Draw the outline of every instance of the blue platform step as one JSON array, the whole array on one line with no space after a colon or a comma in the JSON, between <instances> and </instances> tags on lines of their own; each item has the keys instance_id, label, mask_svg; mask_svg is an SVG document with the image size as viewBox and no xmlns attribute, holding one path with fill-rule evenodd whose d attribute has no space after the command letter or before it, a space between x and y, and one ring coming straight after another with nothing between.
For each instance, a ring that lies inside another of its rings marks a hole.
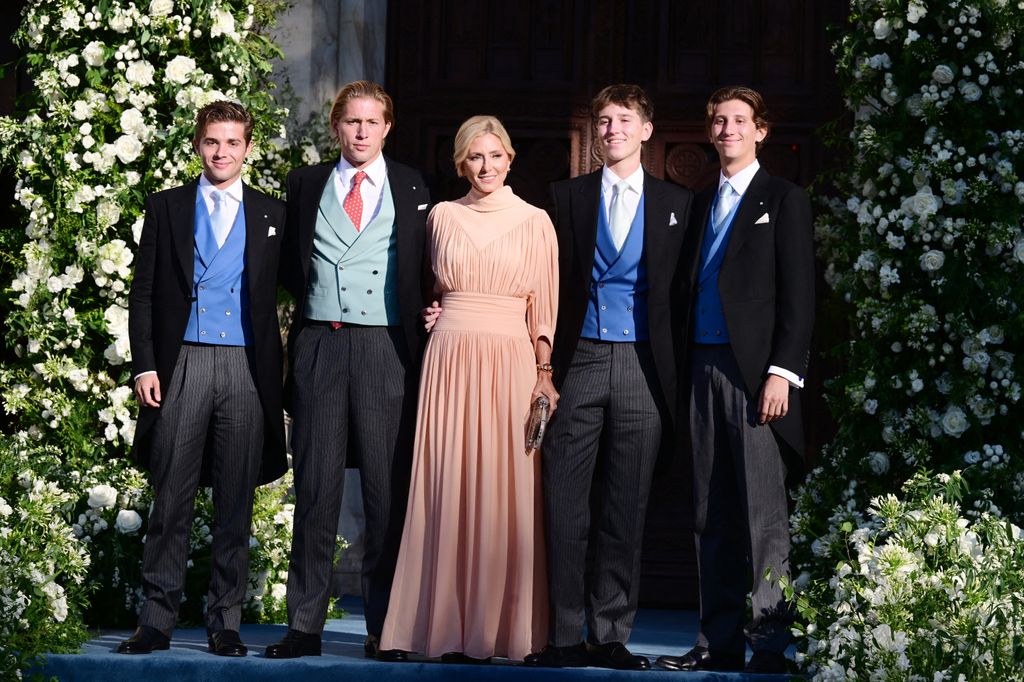
<instances>
[{"instance_id":1,"label":"blue platform step","mask_svg":"<svg viewBox=\"0 0 1024 682\"><path fill-rule=\"evenodd\" d=\"M375 682L416 682L516 680L525 681L559 680L563 682L627 681L673 676L696 682L782 682L791 676L707 672L685 673L656 670L629 672L592 668L551 670L530 668L498 659L491 665L446 665L413 656L410 663L384 663L364 658L363 651L365 631L360 600L345 598L340 605L350 614L342 619L328 621L323 636L323 656L286 660L263 659L262 648L281 639L287 630L284 625L243 625L240 635L251 651L246 658L223 658L208 653L204 628L176 629L170 650L139 656L116 655L114 648L131 633L127 631L104 631L84 645L80 654L49 655L42 667L30 671L65 682L112 682L145 680L149 682L330 682L371 680ZM698 620L694 611L640 609L629 645L632 652L648 656L652 662L660 655L679 654L689 649L694 640Z\"/></svg>"}]
</instances>

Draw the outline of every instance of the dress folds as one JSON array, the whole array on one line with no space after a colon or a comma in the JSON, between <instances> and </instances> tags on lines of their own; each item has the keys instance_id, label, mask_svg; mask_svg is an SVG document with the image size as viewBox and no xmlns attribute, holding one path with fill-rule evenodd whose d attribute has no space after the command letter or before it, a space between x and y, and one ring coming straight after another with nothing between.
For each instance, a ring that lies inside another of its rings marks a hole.
<instances>
[{"instance_id":1,"label":"dress folds","mask_svg":"<svg viewBox=\"0 0 1024 682\"><path fill-rule=\"evenodd\" d=\"M457 651L478 659L494 656L520 659L546 645L548 621L540 455L525 455L525 427L536 377L534 343L539 336L552 341L557 303L557 243L548 214L520 199L506 186L488 195L437 204L429 218L432 262L443 311L430 334L421 375L411 486L403 535L381 647L419 652L431 657Z\"/></svg>"}]
</instances>

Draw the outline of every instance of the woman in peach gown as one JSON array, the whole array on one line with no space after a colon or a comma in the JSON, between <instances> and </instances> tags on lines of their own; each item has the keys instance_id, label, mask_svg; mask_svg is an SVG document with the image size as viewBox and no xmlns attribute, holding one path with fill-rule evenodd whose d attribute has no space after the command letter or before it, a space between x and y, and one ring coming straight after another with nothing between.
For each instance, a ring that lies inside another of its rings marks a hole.
<instances>
[{"instance_id":1,"label":"woman in peach gown","mask_svg":"<svg viewBox=\"0 0 1024 682\"><path fill-rule=\"evenodd\" d=\"M472 191L460 200L437 204L428 218L433 268L441 301L423 311L429 337L421 377L412 477L405 526L380 648L414 651L449 662L485 662L493 656L519 660L547 643L547 590L542 509L540 453L526 455L525 426L533 400L543 393L555 407L558 396L552 384L549 364L557 304L557 243L548 214L520 199L504 184L514 153L506 131L496 117L476 116L466 121L456 134L454 160L459 174L469 179Z\"/></svg>"}]
</instances>

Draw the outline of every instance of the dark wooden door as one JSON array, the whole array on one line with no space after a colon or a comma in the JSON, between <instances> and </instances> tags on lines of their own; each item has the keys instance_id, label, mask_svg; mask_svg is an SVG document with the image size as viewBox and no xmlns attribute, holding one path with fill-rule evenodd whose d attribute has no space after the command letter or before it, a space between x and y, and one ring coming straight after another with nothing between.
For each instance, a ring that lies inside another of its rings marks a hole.
<instances>
[{"instance_id":1,"label":"dark wooden door","mask_svg":"<svg viewBox=\"0 0 1024 682\"><path fill-rule=\"evenodd\" d=\"M548 205L548 183L585 172L601 165L589 117L589 102L594 93L609 83L630 82L644 86L653 100L655 133L644 149L644 166L654 175L700 191L717 177L717 157L704 131L704 106L710 92L725 84L747 84L765 94L774 126L760 159L769 171L807 186L824 165L824 152L815 130L841 113L826 27L843 22L846 0L521 0L389 0L386 87L395 100L396 122L388 140L388 154L424 169L436 200L455 199L468 191L468 184L456 176L451 160L453 135L462 121L474 114L494 114L505 122L517 152L509 180L518 195L537 205ZM693 557L688 452L679 446L663 460L654 484L645 533L641 602L653 606L696 606L696 571ZM810 418L810 443L820 442L812 427L819 420ZM809 414L825 413L812 405Z\"/></svg>"}]
</instances>

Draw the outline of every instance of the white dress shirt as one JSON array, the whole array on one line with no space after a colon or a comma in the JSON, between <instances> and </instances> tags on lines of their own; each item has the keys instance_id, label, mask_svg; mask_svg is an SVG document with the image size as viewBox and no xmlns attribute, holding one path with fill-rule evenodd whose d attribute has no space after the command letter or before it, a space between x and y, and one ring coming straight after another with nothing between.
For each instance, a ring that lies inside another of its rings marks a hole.
<instances>
[{"instance_id":1,"label":"white dress shirt","mask_svg":"<svg viewBox=\"0 0 1024 682\"><path fill-rule=\"evenodd\" d=\"M236 218L238 210L241 205L243 193L243 184L241 178L237 178L232 184L225 188L219 188L213 185L203 173L199 181L199 191L202 196L209 215L213 213L215 205L212 195L214 191L220 189L227 198L224 208L229 224L233 225Z\"/></svg>"}]
</instances>

